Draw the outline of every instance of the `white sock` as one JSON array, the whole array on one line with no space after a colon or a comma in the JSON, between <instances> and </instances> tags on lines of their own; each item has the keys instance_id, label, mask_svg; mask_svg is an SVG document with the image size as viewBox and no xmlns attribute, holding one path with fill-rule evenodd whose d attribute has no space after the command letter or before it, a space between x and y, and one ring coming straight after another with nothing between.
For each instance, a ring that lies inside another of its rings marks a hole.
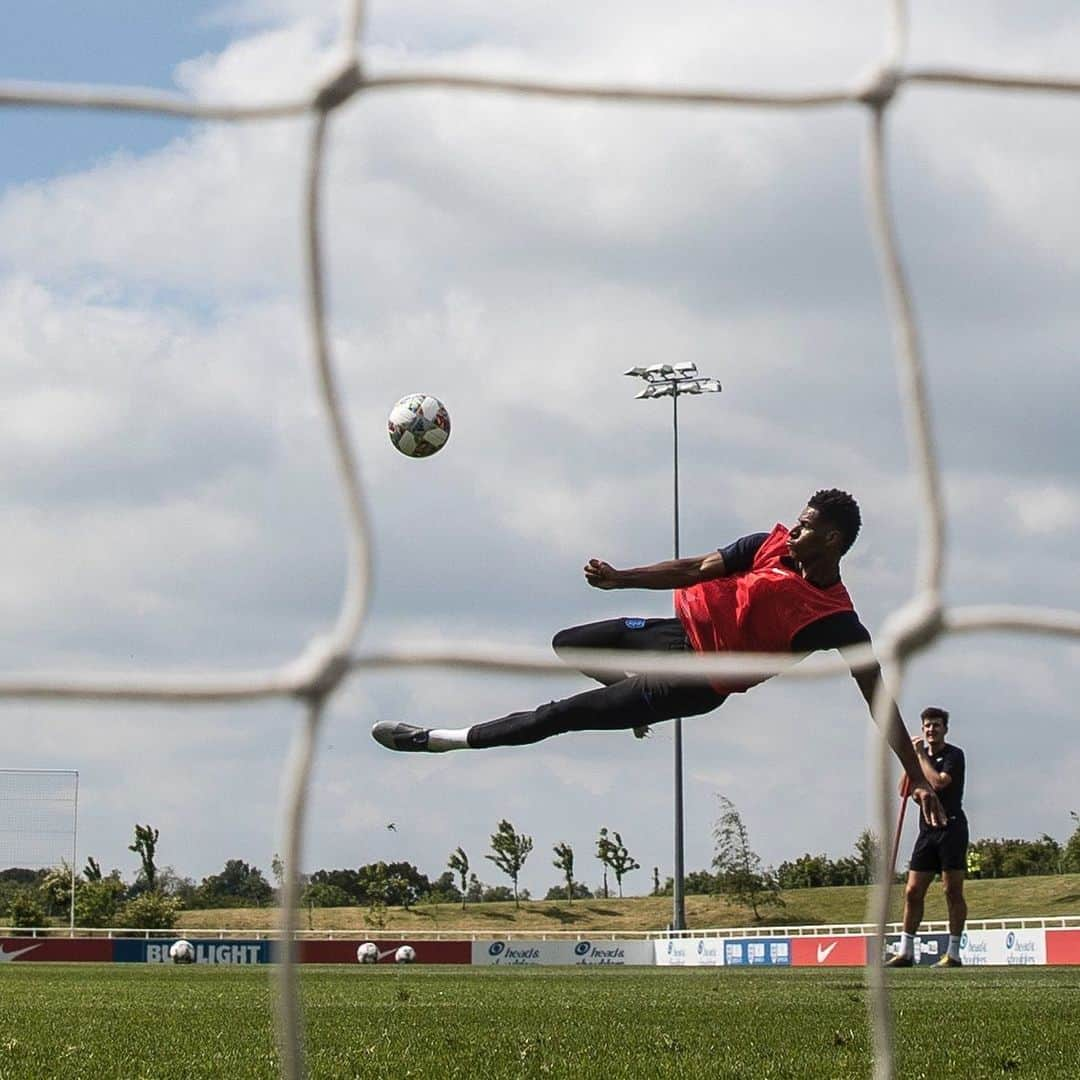
<instances>
[{"instance_id":1,"label":"white sock","mask_svg":"<svg viewBox=\"0 0 1080 1080\"><path fill-rule=\"evenodd\" d=\"M467 738L470 728L461 728L459 729L429 729L427 749L432 752L442 752L451 750L468 748Z\"/></svg>"},{"instance_id":2,"label":"white sock","mask_svg":"<svg viewBox=\"0 0 1080 1080\"><path fill-rule=\"evenodd\" d=\"M914 950L914 935L902 931L900 937L899 954L907 956L913 956Z\"/></svg>"},{"instance_id":3,"label":"white sock","mask_svg":"<svg viewBox=\"0 0 1080 1080\"><path fill-rule=\"evenodd\" d=\"M960 960L960 951L961 935L950 935L947 954L951 959Z\"/></svg>"}]
</instances>

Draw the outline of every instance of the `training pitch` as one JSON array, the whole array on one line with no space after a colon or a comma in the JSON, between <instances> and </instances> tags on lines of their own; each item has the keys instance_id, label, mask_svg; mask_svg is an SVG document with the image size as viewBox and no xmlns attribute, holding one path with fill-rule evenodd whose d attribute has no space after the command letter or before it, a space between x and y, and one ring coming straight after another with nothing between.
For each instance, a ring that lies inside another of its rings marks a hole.
<instances>
[{"instance_id":1,"label":"training pitch","mask_svg":"<svg viewBox=\"0 0 1080 1080\"><path fill-rule=\"evenodd\" d=\"M308 1063L312 1077L445 1078L602 1077L869 1078L872 1058L862 970L572 969L361 968L313 967L302 971ZM271 1019L272 997L267 972L236 968L25 964L0 967L0 1079L63 1077L217 1078L276 1077L279 1070ZM976 968L947 971L917 969L888 973L896 1019L899 1078L1080 1077L1080 969Z\"/></svg>"}]
</instances>

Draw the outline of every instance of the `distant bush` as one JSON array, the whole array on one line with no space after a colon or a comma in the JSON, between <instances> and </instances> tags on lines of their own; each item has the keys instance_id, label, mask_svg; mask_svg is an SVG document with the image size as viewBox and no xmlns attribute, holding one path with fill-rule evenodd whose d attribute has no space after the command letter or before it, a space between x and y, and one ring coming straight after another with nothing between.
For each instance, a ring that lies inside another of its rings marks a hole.
<instances>
[{"instance_id":1,"label":"distant bush","mask_svg":"<svg viewBox=\"0 0 1080 1080\"><path fill-rule=\"evenodd\" d=\"M557 885L552 886L547 892L544 899L550 901L558 901L567 899L567 892L565 884L562 883ZM573 899L589 899L593 898L593 893L584 883L576 881L573 884L572 893Z\"/></svg>"},{"instance_id":2,"label":"distant bush","mask_svg":"<svg viewBox=\"0 0 1080 1080\"><path fill-rule=\"evenodd\" d=\"M141 894L123 905L118 911L116 916L119 925L135 929L170 929L175 926L181 907L180 901L156 891L149 891Z\"/></svg>"}]
</instances>

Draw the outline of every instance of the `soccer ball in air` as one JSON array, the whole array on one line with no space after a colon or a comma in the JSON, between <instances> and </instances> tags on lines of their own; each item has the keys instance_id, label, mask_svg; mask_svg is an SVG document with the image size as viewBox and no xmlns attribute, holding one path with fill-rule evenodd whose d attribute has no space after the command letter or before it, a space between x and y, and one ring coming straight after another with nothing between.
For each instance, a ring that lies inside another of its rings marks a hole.
<instances>
[{"instance_id":1,"label":"soccer ball in air","mask_svg":"<svg viewBox=\"0 0 1080 1080\"><path fill-rule=\"evenodd\" d=\"M396 951L394 955L395 962L401 964L413 963L417 957L414 948L409 945L402 945Z\"/></svg>"},{"instance_id":2,"label":"soccer ball in air","mask_svg":"<svg viewBox=\"0 0 1080 1080\"><path fill-rule=\"evenodd\" d=\"M448 440L450 432L450 419L447 409L438 399L426 394L419 393L405 396L396 403L388 416L388 429L391 442L399 451L409 457L420 458L434 455Z\"/></svg>"},{"instance_id":3,"label":"soccer ball in air","mask_svg":"<svg viewBox=\"0 0 1080 1080\"><path fill-rule=\"evenodd\" d=\"M368 941L361 944L357 949L356 955L358 963L365 964L370 964L378 962L378 949L376 943Z\"/></svg>"},{"instance_id":4,"label":"soccer ball in air","mask_svg":"<svg viewBox=\"0 0 1080 1080\"><path fill-rule=\"evenodd\" d=\"M174 942L169 949L169 956L173 963L178 964L187 964L194 963L196 958L195 949L191 942L186 940L181 939Z\"/></svg>"}]
</instances>

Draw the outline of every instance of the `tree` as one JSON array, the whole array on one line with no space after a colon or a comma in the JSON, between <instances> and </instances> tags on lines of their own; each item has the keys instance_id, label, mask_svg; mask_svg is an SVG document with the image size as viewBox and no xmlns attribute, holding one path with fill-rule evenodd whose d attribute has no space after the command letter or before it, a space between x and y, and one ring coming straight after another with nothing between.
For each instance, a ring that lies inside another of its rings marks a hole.
<instances>
[{"instance_id":1,"label":"tree","mask_svg":"<svg viewBox=\"0 0 1080 1080\"><path fill-rule=\"evenodd\" d=\"M273 893L271 887L260 870L239 859L227 860L221 873L204 877L196 892L197 901L203 908L258 906L271 901Z\"/></svg>"},{"instance_id":2,"label":"tree","mask_svg":"<svg viewBox=\"0 0 1080 1080\"><path fill-rule=\"evenodd\" d=\"M386 863L382 861L359 868L358 883L364 901L381 900L385 905L400 906L407 909L431 891L431 881L412 864L407 862Z\"/></svg>"},{"instance_id":3,"label":"tree","mask_svg":"<svg viewBox=\"0 0 1080 1080\"><path fill-rule=\"evenodd\" d=\"M654 865L653 872L653 883L652 896L660 895L661 891L661 887L659 875L659 868Z\"/></svg>"},{"instance_id":4,"label":"tree","mask_svg":"<svg viewBox=\"0 0 1080 1080\"><path fill-rule=\"evenodd\" d=\"M491 846L494 854L484 856L512 879L513 887L513 895L515 906L519 908L518 878L527 858L533 847L533 839L525 834L517 834L511 823L504 819L499 822L497 832L491 835Z\"/></svg>"},{"instance_id":5,"label":"tree","mask_svg":"<svg viewBox=\"0 0 1080 1080\"><path fill-rule=\"evenodd\" d=\"M359 870L337 869L330 870L320 869L311 874L309 885L328 885L340 889L350 897L353 904L362 904L366 902L367 898L364 892Z\"/></svg>"},{"instance_id":6,"label":"tree","mask_svg":"<svg viewBox=\"0 0 1080 1080\"><path fill-rule=\"evenodd\" d=\"M8 917L12 926L17 927L41 927L48 921L44 910L36 896L28 890L23 889L15 896L10 905Z\"/></svg>"},{"instance_id":7,"label":"tree","mask_svg":"<svg viewBox=\"0 0 1080 1080\"><path fill-rule=\"evenodd\" d=\"M550 901L559 901L567 899L565 883L560 883L549 888L543 899ZM588 886L583 883L575 880L572 887L573 899L591 899L593 895Z\"/></svg>"},{"instance_id":8,"label":"tree","mask_svg":"<svg viewBox=\"0 0 1080 1080\"><path fill-rule=\"evenodd\" d=\"M484 886L481 898L484 903L507 902L513 899L516 904L518 897L525 900L530 898L529 890L521 889L516 895L510 887L503 885L497 886Z\"/></svg>"},{"instance_id":9,"label":"tree","mask_svg":"<svg viewBox=\"0 0 1080 1080\"><path fill-rule=\"evenodd\" d=\"M553 863L555 867L563 872L565 879L565 889L567 901L572 902L574 897L574 882L573 878L574 864L574 855L571 846L567 843L558 843L553 848L556 858Z\"/></svg>"},{"instance_id":10,"label":"tree","mask_svg":"<svg viewBox=\"0 0 1080 1080\"><path fill-rule=\"evenodd\" d=\"M92 857L88 857L86 866L83 871L83 876L86 881L101 881L102 875L100 864Z\"/></svg>"},{"instance_id":11,"label":"tree","mask_svg":"<svg viewBox=\"0 0 1080 1080\"><path fill-rule=\"evenodd\" d=\"M631 857L618 832L613 832L614 841L609 848L610 860L610 865L616 878L620 898L622 898L622 880L625 874L640 868L640 864Z\"/></svg>"},{"instance_id":12,"label":"tree","mask_svg":"<svg viewBox=\"0 0 1080 1080\"><path fill-rule=\"evenodd\" d=\"M147 891L128 901L117 913L117 919L121 925L135 929L170 929L174 927L181 907L180 902L175 898L166 896L158 891Z\"/></svg>"},{"instance_id":13,"label":"tree","mask_svg":"<svg viewBox=\"0 0 1080 1080\"><path fill-rule=\"evenodd\" d=\"M318 907L322 908L351 906L353 902L352 897L338 886L325 883L309 883L302 892L302 902L310 907Z\"/></svg>"},{"instance_id":14,"label":"tree","mask_svg":"<svg viewBox=\"0 0 1080 1080\"><path fill-rule=\"evenodd\" d=\"M602 826L596 844L596 856L603 866L602 890L605 899L609 898L608 879L607 875L613 854L614 843L609 839L607 828Z\"/></svg>"},{"instance_id":15,"label":"tree","mask_svg":"<svg viewBox=\"0 0 1080 1080\"><path fill-rule=\"evenodd\" d=\"M428 903L456 903L461 902L464 910L464 895L455 882L455 876L450 870L446 870L431 884L431 889L426 898Z\"/></svg>"},{"instance_id":16,"label":"tree","mask_svg":"<svg viewBox=\"0 0 1080 1080\"><path fill-rule=\"evenodd\" d=\"M119 871L113 870L110 874L98 880L81 883L76 890L75 905L75 921L79 927L107 927L116 925L118 910L128 888L120 878Z\"/></svg>"},{"instance_id":17,"label":"tree","mask_svg":"<svg viewBox=\"0 0 1080 1080\"><path fill-rule=\"evenodd\" d=\"M154 860L159 834L159 830L153 828L149 825L142 826L138 824L134 825L135 836L134 843L129 846L129 850L138 854L142 864L142 874L148 891L154 891L156 886L156 866Z\"/></svg>"},{"instance_id":18,"label":"tree","mask_svg":"<svg viewBox=\"0 0 1080 1080\"><path fill-rule=\"evenodd\" d=\"M1009 839L984 839L973 842L972 846L980 855L981 876L985 878L996 878L1054 874L1061 872L1065 857L1065 849L1053 838L1045 834L1037 840Z\"/></svg>"},{"instance_id":19,"label":"tree","mask_svg":"<svg viewBox=\"0 0 1080 1080\"><path fill-rule=\"evenodd\" d=\"M157 885L157 890L161 895L178 901L181 908L196 906L196 899L197 887L192 878L179 876L171 865L158 868L156 877Z\"/></svg>"},{"instance_id":20,"label":"tree","mask_svg":"<svg viewBox=\"0 0 1080 1080\"><path fill-rule=\"evenodd\" d=\"M794 861L783 861L777 870L777 879L781 888L790 889L819 887L832 884L832 869L830 861L824 854L814 856L805 852Z\"/></svg>"},{"instance_id":21,"label":"tree","mask_svg":"<svg viewBox=\"0 0 1080 1080\"><path fill-rule=\"evenodd\" d=\"M876 835L870 828L865 828L859 835L855 843L856 860L861 878L853 884L869 884L875 880L880 852L880 845Z\"/></svg>"},{"instance_id":22,"label":"tree","mask_svg":"<svg viewBox=\"0 0 1080 1080\"><path fill-rule=\"evenodd\" d=\"M468 887L465 898L469 902L477 903L482 901L485 887L478 877L475 873L470 873Z\"/></svg>"},{"instance_id":23,"label":"tree","mask_svg":"<svg viewBox=\"0 0 1080 1080\"><path fill-rule=\"evenodd\" d=\"M783 906L776 874L770 869L762 869L760 857L751 850L747 830L734 804L726 797L720 796L719 800L722 813L715 826L713 835L717 845L713 865L717 872L717 891L730 900L750 907L755 921L760 921L759 907L772 906Z\"/></svg>"},{"instance_id":24,"label":"tree","mask_svg":"<svg viewBox=\"0 0 1080 1080\"><path fill-rule=\"evenodd\" d=\"M699 870L686 873L684 877L684 892L688 895L710 895L716 890L716 879L708 870Z\"/></svg>"},{"instance_id":25,"label":"tree","mask_svg":"<svg viewBox=\"0 0 1080 1080\"><path fill-rule=\"evenodd\" d=\"M1062 868L1064 872L1080 873L1080 815L1075 811L1070 811L1070 815L1076 827L1064 846L1062 857Z\"/></svg>"},{"instance_id":26,"label":"tree","mask_svg":"<svg viewBox=\"0 0 1080 1080\"><path fill-rule=\"evenodd\" d=\"M459 876L461 884L462 901L462 910L464 910L468 896L468 880L470 867L468 857L463 848L459 846L450 855L448 861L449 868Z\"/></svg>"},{"instance_id":27,"label":"tree","mask_svg":"<svg viewBox=\"0 0 1080 1080\"><path fill-rule=\"evenodd\" d=\"M38 895L50 916L60 915L70 910L72 882L72 867L62 859L60 864L50 869L38 885Z\"/></svg>"}]
</instances>

